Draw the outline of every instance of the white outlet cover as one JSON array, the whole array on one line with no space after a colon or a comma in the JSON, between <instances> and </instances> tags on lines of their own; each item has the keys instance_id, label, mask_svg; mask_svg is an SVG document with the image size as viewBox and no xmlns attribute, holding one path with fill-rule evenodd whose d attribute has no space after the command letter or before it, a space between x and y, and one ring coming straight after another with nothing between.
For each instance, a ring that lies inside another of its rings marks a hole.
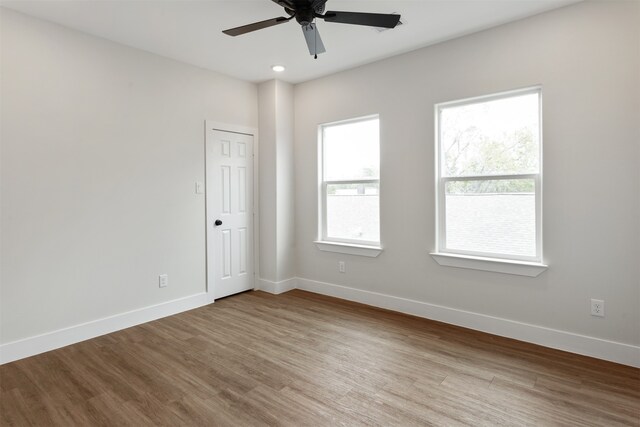
<instances>
[{"instance_id":1,"label":"white outlet cover","mask_svg":"<svg viewBox=\"0 0 640 427\"><path fill-rule=\"evenodd\" d=\"M344 261L339 261L338 263L339 271L340 273L344 273L346 272L346 268L345 263Z\"/></svg>"},{"instance_id":2,"label":"white outlet cover","mask_svg":"<svg viewBox=\"0 0 640 427\"><path fill-rule=\"evenodd\" d=\"M603 317L605 316L605 307L604 302L603 300L591 299L591 314L592 316Z\"/></svg>"}]
</instances>

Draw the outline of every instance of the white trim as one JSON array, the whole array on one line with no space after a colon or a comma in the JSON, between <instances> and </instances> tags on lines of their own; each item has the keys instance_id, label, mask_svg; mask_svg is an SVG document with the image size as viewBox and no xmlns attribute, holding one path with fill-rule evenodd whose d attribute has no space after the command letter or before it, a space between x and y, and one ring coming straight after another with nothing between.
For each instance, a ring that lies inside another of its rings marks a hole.
<instances>
[{"instance_id":1,"label":"white trim","mask_svg":"<svg viewBox=\"0 0 640 427\"><path fill-rule=\"evenodd\" d=\"M446 323L539 345L636 367L640 367L640 346L636 346L544 327L486 315L373 292L333 284L298 278L297 281L299 289L361 303Z\"/></svg>"},{"instance_id":2,"label":"white trim","mask_svg":"<svg viewBox=\"0 0 640 427\"><path fill-rule=\"evenodd\" d=\"M211 120L205 120L206 128L210 130L219 130L221 131L239 133L249 135L256 137L258 130L257 128L225 123Z\"/></svg>"},{"instance_id":3,"label":"white trim","mask_svg":"<svg viewBox=\"0 0 640 427\"><path fill-rule=\"evenodd\" d=\"M95 320L35 336L0 345L0 364L8 363L20 359L32 356L120 330L176 314L210 304L207 294L205 292L185 297Z\"/></svg>"},{"instance_id":4,"label":"white trim","mask_svg":"<svg viewBox=\"0 0 640 427\"><path fill-rule=\"evenodd\" d=\"M377 257L383 250L383 248L379 246L357 245L358 244L345 243L322 241L315 241L317 248L322 251L339 253L369 257Z\"/></svg>"},{"instance_id":5,"label":"white trim","mask_svg":"<svg viewBox=\"0 0 640 427\"><path fill-rule=\"evenodd\" d=\"M514 174L492 175L475 175L467 176L463 175L459 176L444 176L440 178L445 182L456 181L478 181L501 180L519 180L528 179L535 180L539 174L535 173L530 173L526 174Z\"/></svg>"},{"instance_id":6,"label":"white trim","mask_svg":"<svg viewBox=\"0 0 640 427\"><path fill-rule=\"evenodd\" d=\"M379 184L379 179L377 178L365 178L361 179L354 179L332 180L328 180L323 182L328 185L335 184L368 184L375 183Z\"/></svg>"},{"instance_id":7,"label":"white trim","mask_svg":"<svg viewBox=\"0 0 640 427\"><path fill-rule=\"evenodd\" d=\"M297 278L292 278L277 282L275 282L260 278L257 280L258 284L257 289L273 294L280 294L297 288Z\"/></svg>"},{"instance_id":8,"label":"white trim","mask_svg":"<svg viewBox=\"0 0 640 427\"><path fill-rule=\"evenodd\" d=\"M211 120L205 120L205 145L204 149L205 167L204 173L205 191L205 272L206 279L205 288L208 294L208 298L211 303L215 300L213 289L209 289L208 284L208 275L209 273L207 269L208 257L206 240L208 236L206 204L206 198L207 194L206 187L206 152L207 140L210 130L217 130L244 134L253 136L253 239L253 259L254 289L258 289L258 285L257 281L260 273L259 268L259 256L260 230L259 226L260 222L259 187L259 135L258 128L229 124Z\"/></svg>"},{"instance_id":9,"label":"white trim","mask_svg":"<svg viewBox=\"0 0 640 427\"><path fill-rule=\"evenodd\" d=\"M436 106L452 107L453 106L460 106L482 102L488 102L511 97L542 92L542 87L541 83L536 85L528 86L523 88L513 89L486 95L482 95L456 100L437 103Z\"/></svg>"},{"instance_id":10,"label":"white trim","mask_svg":"<svg viewBox=\"0 0 640 427\"><path fill-rule=\"evenodd\" d=\"M452 267L463 268L486 271L533 277L537 277L549 267L545 264L530 262L480 257L447 253L429 253L439 265Z\"/></svg>"},{"instance_id":11,"label":"white trim","mask_svg":"<svg viewBox=\"0 0 640 427\"><path fill-rule=\"evenodd\" d=\"M273 282L262 279L258 280L261 290L275 294L285 292L295 288L421 317L501 336L636 367L640 367L640 346L636 346L510 320L373 292L301 278L292 278L278 282ZM7 363L144 323L210 304L206 292L115 315L32 337L0 345L0 364Z\"/></svg>"},{"instance_id":12,"label":"white trim","mask_svg":"<svg viewBox=\"0 0 640 427\"><path fill-rule=\"evenodd\" d=\"M357 246L381 245L379 241L375 242L355 239L328 237L327 214L327 185L336 184L357 184L378 183L378 196L380 199L380 177L373 178L326 180L324 175L325 155L324 151L325 144L324 140L325 128L330 127L376 120L378 123L378 151L380 151L380 113L333 122L318 124L318 156L317 160L318 186L318 238L320 242L333 242ZM380 209L378 206L378 219L380 216ZM364 256L378 256L376 255L366 255Z\"/></svg>"},{"instance_id":13,"label":"white trim","mask_svg":"<svg viewBox=\"0 0 640 427\"><path fill-rule=\"evenodd\" d=\"M469 98L439 103L434 105L435 124L434 128L435 154L435 206L436 210L435 233L436 254L445 254L462 255L472 258L486 258L537 264L541 264L543 260L543 230L542 223L543 219L542 192L543 157L542 88L540 84L534 86ZM456 176L442 176L443 168L441 154L441 114L443 109L493 101L532 94L536 94L538 98L538 128L539 144L538 148L539 168L537 173L515 174ZM506 180L509 179L534 179L535 191L535 236L536 252L535 256L522 256L511 254L507 255L483 253L478 251L464 251L447 248L446 233L446 208L445 186L448 181ZM461 265L454 266L465 268L474 268ZM485 268L475 268L483 271Z\"/></svg>"}]
</instances>

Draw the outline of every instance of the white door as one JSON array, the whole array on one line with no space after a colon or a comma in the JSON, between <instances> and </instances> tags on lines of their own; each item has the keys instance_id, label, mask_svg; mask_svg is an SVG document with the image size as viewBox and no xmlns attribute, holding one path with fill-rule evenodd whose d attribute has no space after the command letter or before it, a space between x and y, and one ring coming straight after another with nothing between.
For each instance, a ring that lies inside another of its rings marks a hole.
<instances>
[{"instance_id":1,"label":"white door","mask_svg":"<svg viewBox=\"0 0 640 427\"><path fill-rule=\"evenodd\" d=\"M254 288L253 261L253 136L244 134L207 129L206 146L206 197L207 219L207 284L208 292L213 292L213 297L217 299Z\"/></svg>"}]
</instances>

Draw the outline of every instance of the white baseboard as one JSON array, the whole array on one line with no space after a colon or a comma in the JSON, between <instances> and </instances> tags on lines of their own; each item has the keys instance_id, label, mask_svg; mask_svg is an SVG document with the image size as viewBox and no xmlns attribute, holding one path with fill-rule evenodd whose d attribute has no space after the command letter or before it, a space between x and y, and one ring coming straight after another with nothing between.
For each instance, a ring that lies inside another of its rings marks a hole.
<instances>
[{"instance_id":1,"label":"white baseboard","mask_svg":"<svg viewBox=\"0 0 640 427\"><path fill-rule=\"evenodd\" d=\"M299 289L391 310L497 335L544 346L636 367L640 367L640 347L572 333L462 310L392 296L348 287L301 278L297 278L297 285Z\"/></svg>"},{"instance_id":2,"label":"white baseboard","mask_svg":"<svg viewBox=\"0 0 640 427\"><path fill-rule=\"evenodd\" d=\"M280 294L297 288L297 278L291 278L283 281L275 282L260 278L258 281L258 289L272 294Z\"/></svg>"},{"instance_id":3,"label":"white baseboard","mask_svg":"<svg viewBox=\"0 0 640 427\"><path fill-rule=\"evenodd\" d=\"M93 338L144 323L210 304L212 301L208 298L207 293L200 293L178 299L96 320L43 334L0 345L0 365L28 357Z\"/></svg>"},{"instance_id":4,"label":"white baseboard","mask_svg":"<svg viewBox=\"0 0 640 427\"><path fill-rule=\"evenodd\" d=\"M515 321L373 292L301 278L293 278L278 282L258 279L258 289L274 294L279 294L296 288L417 316L501 336L636 367L640 367L640 347L567 332ZM0 364L7 363L144 323L210 304L212 302L205 292L112 316L32 337L0 345Z\"/></svg>"}]
</instances>

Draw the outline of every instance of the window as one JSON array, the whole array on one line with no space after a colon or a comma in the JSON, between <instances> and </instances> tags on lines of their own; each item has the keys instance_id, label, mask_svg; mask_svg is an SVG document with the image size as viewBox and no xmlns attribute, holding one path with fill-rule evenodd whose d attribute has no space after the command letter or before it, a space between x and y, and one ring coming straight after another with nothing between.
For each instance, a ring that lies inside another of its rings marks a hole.
<instances>
[{"instance_id":1,"label":"window","mask_svg":"<svg viewBox=\"0 0 640 427\"><path fill-rule=\"evenodd\" d=\"M345 245L380 246L379 195L379 118L374 116L327 124L320 126L320 217L320 242L332 242Z\"/></svg>"},{"instance_id":2,"label":"window","mask_svg":"<svg viewBox=\"0 0 640 427\"><path fill-rule=\"evenodd\" d=\"M542 262L541 208L541 88L535 88L436 105L437 127L436 140L437 164L437 253L535 263Z\"/></svg>"}]
</instances>

